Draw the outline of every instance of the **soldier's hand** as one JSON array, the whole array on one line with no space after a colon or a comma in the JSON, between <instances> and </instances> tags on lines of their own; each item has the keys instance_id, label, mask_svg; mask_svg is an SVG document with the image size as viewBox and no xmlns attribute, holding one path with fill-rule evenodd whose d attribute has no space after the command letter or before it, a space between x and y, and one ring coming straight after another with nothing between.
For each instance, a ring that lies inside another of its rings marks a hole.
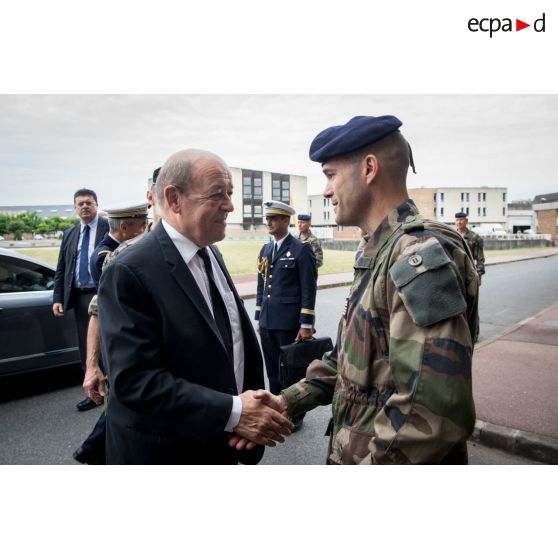
<instances>
[{"instance_id":1,"label":"soldier's hand","mask_svg":"<svg viewBox=\"0 0 558 558\"><path fill-rule=\"evenodd\" d=\"M61 303L54 303L52 307L53 313L55 317L60 317L64 316L63 304Z\"/></svg>"},{"instance_id":2,"label":"soldier's hand","mask_svg":"<svg viewBox=\"0 0 558 558\"><path fill-rule=\"evenodd\" d=\"M303 339L307 339L312 337L312 328L300 328L297 336L296 340Z\"/></svg>"},{"instance_id":3,"label":"soldier's hand","mask_svg":"<svg viewBox=\"0 0 558 558\"><path fill-rule=\"evenodd\" d=\"M277 442L282 443L285 437L291 434L294 425L282 414L273 408L265 404L261 398L254 397L256 392L250 390L245 392L240 395L243 407L239 423L234 430L234 433L245 440L258 444L274 447ZM240 444L247 447L248 442L243 442L233 437L229 443L232 446Z\"/></svg>"},{"instance_id":4,"label":"soldier's hand","mask_svg":"<svg viewBox=\"0 0 558 558\"><path fill-rule=\"evenodd\" d=\"M93 365L87 364L84 381L82 385L86 395L98 405L102 404L106 395L106 391L104 378L104 374L98 365Z\"/></svg>"}]
</instances>

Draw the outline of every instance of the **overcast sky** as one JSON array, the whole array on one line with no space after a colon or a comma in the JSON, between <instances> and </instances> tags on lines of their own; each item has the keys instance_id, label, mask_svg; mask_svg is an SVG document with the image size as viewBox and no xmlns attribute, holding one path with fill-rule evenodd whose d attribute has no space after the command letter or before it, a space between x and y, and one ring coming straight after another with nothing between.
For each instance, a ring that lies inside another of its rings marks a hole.
<instances>
[{"instance_id":1,"label":"overcast sky","mask_svg":"<svg viewBox=\"0 0 558 558\"><path fill-rule=\"evenodd\" d=\"M403 121L402 131L412 146L418 175L409 174L408 187L468 187L491 186L507 187L510 200L531 198L536 195L558 191L558 95L254 95L0 95L0 205L71 203L73 192L82 186L96 189L101 206L143 199L148 177L172 152L189 147L211 150L221 156L230 166L285 173L307 175L310 194L321 193L324 183L319 165L308 160L308 147L315 135L327 126L344 123L355 115L395 114Z\"/></svg>"}]
</instances>

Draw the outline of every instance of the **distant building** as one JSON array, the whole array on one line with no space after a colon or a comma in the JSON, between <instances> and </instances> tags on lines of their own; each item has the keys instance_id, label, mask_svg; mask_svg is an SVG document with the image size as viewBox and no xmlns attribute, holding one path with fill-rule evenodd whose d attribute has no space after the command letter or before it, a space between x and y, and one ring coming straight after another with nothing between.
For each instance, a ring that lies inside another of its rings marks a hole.
<instances>
[{"instance_id":1,"label":"distant building","mask_svg":"<svg viewBox=\"0 0 558 558\"><path fill-rule=\"evenodd\" d=\"M542 234L550 234L552 238L558 237L558 193L550 193L552 194L537 195L533 201L533 208L535 215L537 233Z\"/></svg>"},{"instance_id":2,"label":"distant building","mask_svg":"<svg viewBox=\"0 0 558 558\"><path fill-rule=\"evenodd\" d=\"M436 188L412 188L408 190L410 198L414 200L419 210L424 217L437 220L449 224L453 224L455 213L462 212L467 214L471 226L489 223L499 223L505 228L507 224L507 188L502 187Z\"/></svg>"},{"instance_id":3,"label":"distant building","mask_svg":"<svg viewBox=\"0 0 558 558\"><path fill-rule=\"evenodd\" d=\"M514 234L523 232L528 230L535 233L535 217L531 200L524 200L522 201L516 201L508 203L508 220L507 229L509 232Z\"/></svg>"}]
</instances>

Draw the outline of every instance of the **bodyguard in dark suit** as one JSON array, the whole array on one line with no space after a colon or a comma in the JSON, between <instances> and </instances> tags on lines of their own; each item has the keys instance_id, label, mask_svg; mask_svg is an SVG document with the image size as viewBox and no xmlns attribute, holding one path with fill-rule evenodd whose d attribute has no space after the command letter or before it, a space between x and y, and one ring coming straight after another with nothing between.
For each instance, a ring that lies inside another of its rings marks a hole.
<instances>
[{"instance_id":1,"label":"bodyguard in dark suit","mask_svg":"<svg viewBox=\"0 0 558 558\"><path fill-rule=\"evenodd\" d=\"M100 242L109 228L108 221L103 217L97 216L97 197L94 191L87 189L79 189L74 195L74 209L80 220L78 224L64 232L54 281L53 306L53 312L55 316L62 317L69 309L74 308L80 358L83 370L85 371L86 355L86 343L88 320L88 305L96 290L96 286L91 276L91 257L94 249ZM77 405L79 410L87 410L97 406L87 397Z\"/></svg>"},{"instance_id":2,"label":"bodyguard in dark suit","mask_svg":"<svg viewBox=\"0 0 558 558\"><path fill-rule=\"evenodd\" d=\"M264 207L268 230L275 239L262 247L258 261L258 281L255 319L259 321L259 330L269 383L270 393L277 395L284 387L281 382L279 366L279 350L280 346L294 343L297 338L308 338L312 336L315 313L315 303L317 283L316 257L310 244L305 244L291 235L288 231L290 216L296 212L293 208L279 201L264 202ZM293 416L295 428L300 427L301 419Z\"/></svg>"},{"instance_id":3,"label":"bodyguard in dark suit","mask_svg":"<svg viewBox=\"0 0 558 558\"><path fill-rule=\"evenodd\" d=\"M251 392L264 386L261 353L250 321L219 253L211 244L224 238L227 214L233 210L231 174L225 163L213 154L194 149L174 153L161 169L155 188L161 220L155 229L121 254L102 273L99 294L99 326L103 361L106 365L110 387L107 414L107 464L216 464L257 463L263 454L263 445L274 445L291 432L292 424L278 412L260 403ZM258 445L252 449L236 450L228 444L233 433Z\"/></svg>"}]
</instances>

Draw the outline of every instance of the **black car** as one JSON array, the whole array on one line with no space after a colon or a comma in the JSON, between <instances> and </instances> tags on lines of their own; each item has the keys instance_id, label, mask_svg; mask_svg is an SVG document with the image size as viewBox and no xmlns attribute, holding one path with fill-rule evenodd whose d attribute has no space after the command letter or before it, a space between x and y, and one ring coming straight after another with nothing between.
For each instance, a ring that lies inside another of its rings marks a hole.
<instances>
[{"instance_id":1,"label":"black car","mask_svg":"<svg viewBox=\"0 0 558 558\"><path fill-rule=\"evenodd\" d=\"M35 258L23 255L9 249L0 248L0 376L7 376L79 363L79 355L73 309L62 318L55 318L52 311L55 268L49 264Z\"/></svg>"}]
</instances>

